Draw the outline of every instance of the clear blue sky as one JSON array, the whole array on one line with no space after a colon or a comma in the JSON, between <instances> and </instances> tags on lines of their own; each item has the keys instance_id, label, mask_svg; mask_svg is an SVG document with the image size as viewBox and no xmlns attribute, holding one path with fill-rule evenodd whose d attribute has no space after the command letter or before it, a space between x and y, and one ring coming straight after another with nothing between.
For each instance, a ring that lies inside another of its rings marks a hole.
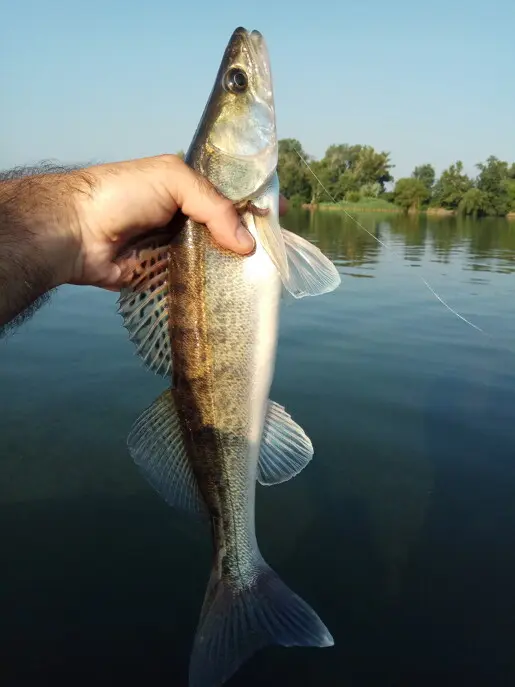
<instances>
[{"instance_id":1,"label":"clear blue sky","mask_svg":"<svg viewBox=\"0 0 515 687\"><path fill-rule=\"evenodd\" d=\"M188 146L210 90L226 42L236 25L259 29L268 41L273 68L279 136L298 138L308 152L319 157L332 142L366 143L391 151L397 177L409 174L416 163L432 162L438 170L461 158L469 171L490 154L515 161L515 0L436 0L421 3L414 0L350 2L322 0L308 2L272 0L258 2L154 0L4 0L0 32L0 168L51 158L66 162L103 161L175 151Z\"/></svg>"}]
</instances>

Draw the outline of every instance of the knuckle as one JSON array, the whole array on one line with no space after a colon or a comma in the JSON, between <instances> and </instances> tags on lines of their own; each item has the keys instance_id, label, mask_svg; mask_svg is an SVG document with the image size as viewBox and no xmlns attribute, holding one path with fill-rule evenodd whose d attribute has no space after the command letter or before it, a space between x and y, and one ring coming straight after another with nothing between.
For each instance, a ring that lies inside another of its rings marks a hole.
<instances>
[{"instance_id":1,"label":"knuckle","mask_svg":"<svg viewBox=\"0 0 515 687\"><path fill-rule=\"evenodd\" d=\"M182 163L182 161L177 155L169 153L165 153L158 156L157 155L157 159L162 161L166 164L172 164L177 165L178 163Z\"/></svg>"}]
</instances>

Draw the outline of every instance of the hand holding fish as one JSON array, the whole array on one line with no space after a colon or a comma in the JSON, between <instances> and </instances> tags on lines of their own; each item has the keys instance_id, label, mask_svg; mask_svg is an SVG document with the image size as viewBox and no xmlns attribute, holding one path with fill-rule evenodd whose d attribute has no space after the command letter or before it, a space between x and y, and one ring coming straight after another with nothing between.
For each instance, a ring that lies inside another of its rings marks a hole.
<instances>
[{"instance_id":1,"label":"hand holding fish","mask_svg":"<svg viewBox=\"0 0 515 687\"><path fill-rule=\"evenodd\" d=\"M209 181L174 155L162 155L142 159L99 165L85 169L30 170L28 174L17 170L4 174L0 184L0 326L7 323L31 306L52 289L64 283L98 286L117 291L123 284L124 262L116 257L127 242L148 231L167 225L178 210L207 227L219 246L240 254L247 254L253 251L254 239L242 224L233 203L218 192ZM280 212L285 212L288 203L282 197Z\"/></svg>"},{"instance_id":2,"label":"hand holding fish","mask_svg":"<svg viewBox=\"0 0 515 687\"><path fill-rule=\"evenodd\" d=\"M210 182L173 154L98 166L86 170L90 188L78 197L77 208L79 237L76 257L71 277L66 281L76 284L98 285L107 288L116 288L122 285L124 265L116 260L117 253L127 242L148 231L166 226L179 209L187 216L207 227L219 245L234 252L245 255L252 252L254 245L253 237L242 224L232 202L220 194Z\"/></svg>"}]
</instances>

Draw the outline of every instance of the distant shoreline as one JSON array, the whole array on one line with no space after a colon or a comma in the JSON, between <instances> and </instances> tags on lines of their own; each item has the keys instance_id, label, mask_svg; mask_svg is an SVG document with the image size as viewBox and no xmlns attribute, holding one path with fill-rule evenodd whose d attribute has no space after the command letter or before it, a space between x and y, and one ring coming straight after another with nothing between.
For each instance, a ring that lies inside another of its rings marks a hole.
<instances>
[{"instance_id":1,"label":"distant shoreline","mask_svg":"<svg viewBox=\"0 0 515 687\"><path fill-rule=\"evenodd\" d=\"M390 207L386 206L363 205L343 204L313 204L307 203L301 205L302 208L308 210L318 210L339 211L344 210L350 212L361 212L368 213L372 212L377 213L401 213L403 210L392 205Z\"/></svg>"},{"instance_id":2,"label":"distant shoreline","mask_svg":"<svg viewBox=\"0 0 515 687\"><path fill-rule=\"evenodd\" d=\"M302 209L311 211L315 210L340 211L344 210L348 212L374 213L389 214L387 213L397 214L404 213L404 210L390 203L382 205L354 204L333 204L327 203L317 204L305 203L301 205ZM448 217L459 215L455 210L450 210L440 207L430 207L418 210L410 210L407 214L413 215L420 214L424 214L441 217ZM511 212L506 215L506 220L515 221L515 212Z\"/></svg>"}]
</instances>

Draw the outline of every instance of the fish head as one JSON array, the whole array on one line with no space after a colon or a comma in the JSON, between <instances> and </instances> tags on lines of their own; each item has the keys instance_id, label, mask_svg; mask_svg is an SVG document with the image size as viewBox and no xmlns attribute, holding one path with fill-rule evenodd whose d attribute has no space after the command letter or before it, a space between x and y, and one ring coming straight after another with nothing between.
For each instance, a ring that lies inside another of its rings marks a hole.
<instances>
[{"instance_id":1,"label":"fish head","mask_svg":"<svg viewBox=\"0 0 515 687\"><path fill-rule=\"evenodd\" d=\"M203 174L217 187L219 191L235 202L247 200L257 196L270 182L276 170L278 157L275 110L270 62L266 43L261 33L239 27L233 33L225 50L211 94L185 160Z\"/></svg>"}]
</instances>

